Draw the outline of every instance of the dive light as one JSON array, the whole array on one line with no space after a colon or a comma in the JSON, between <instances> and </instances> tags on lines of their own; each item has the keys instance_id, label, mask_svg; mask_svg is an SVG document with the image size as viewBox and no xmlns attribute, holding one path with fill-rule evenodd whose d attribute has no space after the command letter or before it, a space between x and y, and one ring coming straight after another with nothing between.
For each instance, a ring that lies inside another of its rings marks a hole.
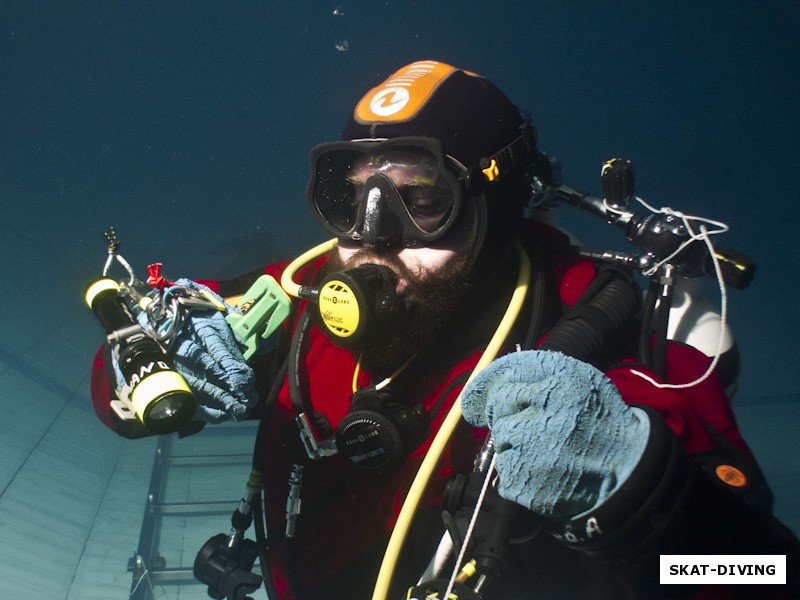
<instances>
[{"instance_id":1,"label":"dive light","mask_svg":"<svg viewBox=\"0 0 800 600\"><path fill-rule=\"evenodd\" d=\"M124 292L119 284L110 278L102 278L89 285L86 294L86 302L95 314L107 333L107 340L113 351L129 391L129 398L140 421L154 433L169 433L177 430L191 419L196 409L196 403L190 389L182 376L171 367L163 349L153 338L148 335L131 314L122 296Z\"/></svg>"}]
</instances>

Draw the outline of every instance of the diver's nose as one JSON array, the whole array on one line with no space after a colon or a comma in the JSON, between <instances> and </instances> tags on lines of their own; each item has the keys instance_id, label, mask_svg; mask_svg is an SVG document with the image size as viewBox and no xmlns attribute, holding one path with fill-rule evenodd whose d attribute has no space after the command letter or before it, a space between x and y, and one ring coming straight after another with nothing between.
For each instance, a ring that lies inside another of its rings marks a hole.
<instances>
[{"instance_id":1,"label":"diver's nose","mask_svg":"<svg viewBox=\"0 0 800 600\"><path fill-rule=\"evenodd\" d=\"M356 226L350 235L351 239L365 245L380 246L390 246L401 242L403 228L401 218L396 214L397 210L402 210L399 194L391 180L385 175L381 173L376 173L367 178L360 204L358 219Z\"/></svg>"}]
</instances>

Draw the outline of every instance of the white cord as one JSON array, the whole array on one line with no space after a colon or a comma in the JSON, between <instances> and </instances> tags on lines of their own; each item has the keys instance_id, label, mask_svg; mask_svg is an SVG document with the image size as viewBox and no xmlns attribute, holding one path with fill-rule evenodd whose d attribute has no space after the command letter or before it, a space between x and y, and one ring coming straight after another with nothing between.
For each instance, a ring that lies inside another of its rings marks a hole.
<instances>
[{"instance_id":1,"label":"white cord","mask_svg":"<svg viewBox=\"0 0 800 600\"><path fill-rule=\"evenodd\" d=\"M605 209L609 212L614 214L618 216L632 216L633 213L629 211L625 211L615 208L608 204L607 200L603 197L603 204Z\"/></svg>"},{"instance_id":2,"label":"white cord","mask_svg":"<svg viewBox=\"0 0 800 600\"><path fill-rule=\"evenodd\" d=\"M636 197L636 200L651 212L669 215L680 219L689 234L689 238L680 245L676 250L653 266L648 270L643 272L644 275L651 276L662 266L668 263L676 256L682 252L687 246L695 241L703 240L709 248L712 257L714 257L714 251L713 247L708 240L708 236L726 232L730 229L727 224L707 218L691 215L665 207L658 209L651 206L640 197ZM700 225L702 233L696 233L691 224L692 221L697 221ZM711 225L716 228L710 231L705 229L705 225Z\"/></svg>"},{"instance_id":3,"label":"white cord","mask_svg":"<svg viewBox=\"0 0 800 600\"><path fill-rule=\"evenodd\" d=\"M466 532L463 543L456 561L455 566L443 598L449 598L455 583L455 580L461 567L462 562L482 505L489 483L493 475L497 454L495 453L492 457L491 461L487 469L486 476L471 519Z\"/></svg>"},{"instance_id":4,"label":"white cord","mask_svg":"<svg viewBox=\"0 0 800 600\"><path fill-rule=\"evenodd\" d=\"M720 324L717 345L712 360L703 375L691 382L683 384L671 384L658 382L646 374L636 370L632 369L631 372L647 381L659 389L683 389L695 386L706 380L712 373L718 364L724 342L725 326L727 319L727 293L718 259L715 253L714 249L704 225L700 224L700 228L701 232L700 237L703 239L707 246L714 265L715 273L720 293Z\"/></svg>"},{"instance_id":5,"label":"white cord","mask_svg":"<svg viewBox=\"0 0 800 600\"><path fill-rule=\"evenodd\" d=\"M713 263L717 282L720 293L720 322L717 346L711 362L703 375L691 382L683 384L671 384L658 382L648 375L636 370L630 371L660 389L683 389L695 386L707 379L715 369L719 361L724 341L725 327L727 320L727 293L718 259L715 250L709 236L726 232L730 229L727 224L707 218L690 215L665 207L658 209L650 205L637 195L636 200L651 212L674 216L681 220L689 235L689 239L683 242L676 250L647 270L642 273L647 276L652 276L662 267L678 255L690 244L701 239L707 247ZM612 208L604 198L603 202L606 210L619 216L630 215L632 213ZM696 233L692 226L691 221L699 223L700 232ZM715 229L709 231L705 225L712 225Z\"/></svg>"},{"instance_id":6,"label":"white cord","mask_svg":"<svg viewBox=\"0 0 800 600\"><path fill-rule=\"evenodd\" d=\"M681 220L689 233L689 238L681 244L676 250L643 273L645 276L652 276L662 266L670 261L684 250L687 246L695 241L701 240L705 240L707 236L723 233L729 231L729 226L722 222L703 217L686 214L668 207L663 207L659 209L652 206L640 197L636 196L635 199L650 212L656 214L663 214L673 216ZM706 236L696 233L692 227L691 221L695 221L703 225L711 225L716 228L710 231L706 230ZM622 211L610 206L604 198L603 203L607 211L618 216L630 216L633 214L628 211ZM713 247L710 247L713 257Z\"/></svg>"},{"instance_id":7,"label":"white cord","mask_svg":"<svg viewBox=\"0 0 800 600\"><path fill-rule=\"evenodd\" d=\"M152 583L149 576L149 571L144 561L143 557L140 556L136 557L140 560L144 568L143 572L132 591L130 592L129 597L130 599L135 594L142 582L146 580L152 596L154 591Z\"/></svg>"}]
</instances>

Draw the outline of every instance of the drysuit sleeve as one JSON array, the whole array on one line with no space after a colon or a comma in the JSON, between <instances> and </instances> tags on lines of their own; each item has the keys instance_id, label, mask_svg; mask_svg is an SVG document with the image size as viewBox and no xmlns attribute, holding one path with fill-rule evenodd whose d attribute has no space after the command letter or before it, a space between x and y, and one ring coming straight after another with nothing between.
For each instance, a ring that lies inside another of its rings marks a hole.
<instances>
[{"instance_id":1,"label":"drysuit sleeve","mask_svg":"<svg viewBox=\"0 0 800 600\"><path fill-rule=\"evenodd\" d=\"M635 367L620 367L607 372L626 402L644 409L650 416L650 435L642 457L622 488L595 509L549 527L552 534L566 545L628 574L631 579L642 581L658 581L658 555L670 554L778 554L787 556L788 589L796 590L800 576L800 544L792 532L772 515L772 494L755 459L740 434L724 391L714 377L686 389L662 389L640 377ZM667 357L667 374L671 382L682 383L693 381L705 371L708 359L693 348L671 343Z\"/></svg>"}]
</instances>

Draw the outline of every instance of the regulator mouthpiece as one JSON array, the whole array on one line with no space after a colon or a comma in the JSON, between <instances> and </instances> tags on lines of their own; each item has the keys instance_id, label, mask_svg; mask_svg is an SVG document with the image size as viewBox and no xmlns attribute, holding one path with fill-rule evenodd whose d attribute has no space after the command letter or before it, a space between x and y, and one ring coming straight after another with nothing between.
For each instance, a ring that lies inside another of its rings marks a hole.
<instances>
[{"instance_id":1,"label":"regulator mouthpiece","mask_svg":"<svg viewBox=\"0 0 800 600\"><path fill-rule=\"evenodd\" d=\"M384 334L406 310L403 302L396 292L397 278L393 271L387 267L371 264L367 264L349 270L333 273L325 277L318 288L317 304L323 332L330 338L341 345L348 347L356 345L370 338L375 339Z\"/></svg>"}]
</instances>

